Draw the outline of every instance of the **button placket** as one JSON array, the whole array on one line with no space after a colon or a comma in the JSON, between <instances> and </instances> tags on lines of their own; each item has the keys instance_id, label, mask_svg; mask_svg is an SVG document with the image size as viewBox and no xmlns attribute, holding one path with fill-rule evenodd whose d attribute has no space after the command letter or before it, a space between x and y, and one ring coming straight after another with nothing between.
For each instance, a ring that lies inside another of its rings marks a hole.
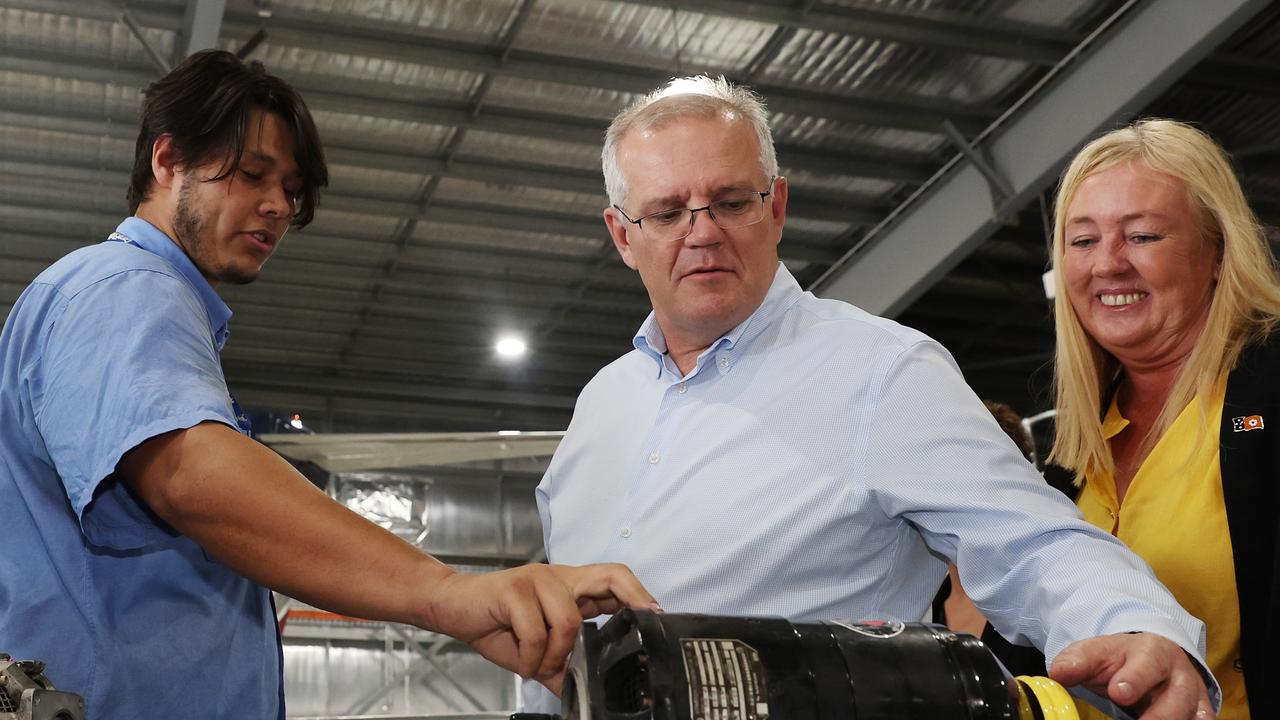
<instances>
[{"instance_id":1,"label":"button placket","mask_svg":"<svg viewBox=\"0 0 1280 720\"><path fill-rule=\"evenodd\" d=\"M661 394L658 411L650 428L639 449L640 453L631 484L615 520L613 542L626 545L640 528L636 525L645 519L636 515L634 508L645 507L649 504L649 497L656 489L661 480L666 453L670 445L673 426L679 425L672 420L672 415L680 413L686 402L678 396L687 391L687 379L672 383L668 377L661 390L654 389Z\"/></svg>"}]
</instances>

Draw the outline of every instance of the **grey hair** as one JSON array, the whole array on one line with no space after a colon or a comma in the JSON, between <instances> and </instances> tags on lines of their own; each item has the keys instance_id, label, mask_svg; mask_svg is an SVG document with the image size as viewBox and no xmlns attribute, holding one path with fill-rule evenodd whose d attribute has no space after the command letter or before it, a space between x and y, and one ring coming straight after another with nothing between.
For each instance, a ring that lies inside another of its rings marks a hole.
<instances>
[{"instance_id":1,"label":"grey hair","mask_svg":"<svg viewBox=\"0 0 1280 720\"><path fill-rule=\"evenodd\" d=\"M627 186L618 164L618 146L627 133L658 128L677 118L694 117L709 119L722 119L729 122L744 120L750 124L758 139L760 167L768 179L778 175L778 166L766 109L760 97L744 86L736 86L721 76L713 78L703 75L681 78L676 78L634 102L618 114L607 129L601 156L606 190L610 203L621 207L627 199Z\"/></svg>"}]
</instances>

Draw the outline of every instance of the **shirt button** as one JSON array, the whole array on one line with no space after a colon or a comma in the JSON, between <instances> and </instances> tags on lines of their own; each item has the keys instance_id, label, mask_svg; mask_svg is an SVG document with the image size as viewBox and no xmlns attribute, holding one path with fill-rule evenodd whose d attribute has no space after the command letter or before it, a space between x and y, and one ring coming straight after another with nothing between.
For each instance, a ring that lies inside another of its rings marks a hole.
<instances>
[{"instance_id":1,"label":"shirt button","mask_svg":"<svg viewBox=\"0 0 1280 720\"><path fill-rule=\"evenodd\" d=\"M678 393L683 394L687 392L687 382L682 382L678 384L677 389Z\"/></svg>"},{"instance_id":2,"label":"shirt button","mask_svg":"<svg viewBox=\"0 0 1280 720\"><path fill-rule=\"evenodd\" d=\"M623 526L619 531L620 536L623 538L627 538L631 537L632 533L632 529L627 526Z\"/></svg>"},{"instance_id":3,"label":"shirt button","mask_svg":"<svg viewBox=\"0 0 1280 720\"><path fill-rule=\"evenodd\" d=\"M648 460L650 464L656 464L660 462L661 458L660 453L654 452L649 456Z\"/></svg>"},{"instance_id":4,"label":"shirt button","mask_svg":"<svg viewBox=\"0 0 1280 720\"><path fill-rule=\"evenodd\" d=\"M730 367L731 363L730 359L723 357L719 359L719 365L721 369L727 369Z\"/></svg>"}]
</instances>

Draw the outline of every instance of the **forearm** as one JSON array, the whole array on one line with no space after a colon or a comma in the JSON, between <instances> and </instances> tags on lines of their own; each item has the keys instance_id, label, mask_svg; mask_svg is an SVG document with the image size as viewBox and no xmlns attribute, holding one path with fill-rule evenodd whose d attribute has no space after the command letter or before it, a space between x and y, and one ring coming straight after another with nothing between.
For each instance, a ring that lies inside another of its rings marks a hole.
<instances>
[{"instance_id":1,"label":"forearm","mask_svg":"<svg viewBox=\"0 0 1280 720\"><path fill-rule=\"evenodd\" d=\"M453 571L425 553L331 500L275 453L220 424L210 423L150 440L120 463L134 488L160 517L233 569L262 584L318 607L353 616L430 626L432 612L428 601L436 586Z\"/></svg>"}]
</instances>

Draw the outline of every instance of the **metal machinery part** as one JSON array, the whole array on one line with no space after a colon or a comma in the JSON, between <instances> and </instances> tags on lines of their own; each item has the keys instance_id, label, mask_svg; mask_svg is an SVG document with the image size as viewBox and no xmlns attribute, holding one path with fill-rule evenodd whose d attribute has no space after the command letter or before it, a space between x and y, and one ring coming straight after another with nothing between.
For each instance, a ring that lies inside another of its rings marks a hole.
<instances>
[{"instance_id":1,"label":"metal machinery part","mask_svg":"<svg viewBox=\"0 0 1280 720\"><path fill-rule=\"evenodd\" d=\"M85 708L83 698L73 693L57 691L44 675L45 663L38 661L14 661L8 654L0 653L0 720L85 720Z\"/></svg>"},{"instance_id":2,"label":"metal machinery part","mask_svg":"<svg viewBox=\"0 0 1280 720\"><path fill-rule=\"evenodd\" d=\"M563 696L564 720L785 720L1078 720L1073 700L1061 686L1046 678L1013 678L977 638L952 633L942 626L882 621L794 623L778 618L742 618L623 610L600 628L586 622L579 634Z\"/></svg>"}]
</instances>

